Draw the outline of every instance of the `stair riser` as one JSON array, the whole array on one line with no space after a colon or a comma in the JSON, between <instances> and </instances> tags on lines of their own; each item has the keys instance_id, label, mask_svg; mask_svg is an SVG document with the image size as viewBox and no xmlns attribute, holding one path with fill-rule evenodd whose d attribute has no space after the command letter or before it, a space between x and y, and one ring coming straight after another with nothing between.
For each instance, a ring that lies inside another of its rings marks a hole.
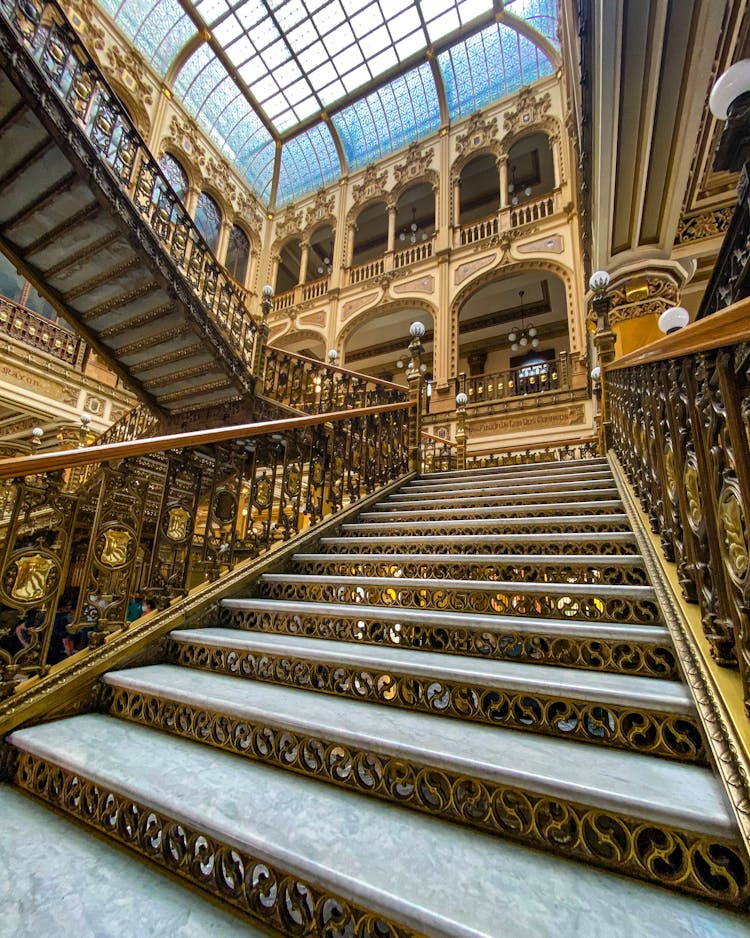
<instances>
[{"instance_id":1,"label":"stair riser","mask_svg":"<svg viewBox=\"0 0 750 938\"><path fill-rule=\"evenodd\" d=\"M392 929L382 933L399 938L420 938L421 933L395 923L309 881L261 856L254 856L218 839L194 824L188 824L113 788L72 773L39 756L20 751L14 782L16 786L89 826L219 900L230 904L253 919L282 934L331 934L345 922L358 935L380 934L376 927Z\"/></svg>"},{"instance_id":2,"label":"stair riser","mask_svg":"<svg viewBox=\"0 0 750 938\"><path fill-rule=\"evenodd\" d=\"M575 515L608 515L622 512L622 506L620 502L603 501L599 504L590 502L566 504L552 503L547 505L493 506L426 508L403 509L395 506L375 506L375 510L364 512L359 516L363 522L372 521L379 522L387 519L392 522L430 520L465 520L497 518L537 517Z\"/></svg>"},{"instance_id":3,"label":"stair riser","mask_svg":"<svg viewBox=\"0 0 750 938\"><path fill-rule=\"evenodd\" d=\"M539 793L524 786L505 784L422 762L398 752L375 751L334 736L312 735L281 723L241 717L202 706L116 686L110 690L110 714L244 757L459 823L499 836L659 884L663 881L651 861L652 844L667 845L668 852L677 858L677 878L684 891L734 906L748 890L739 884L750 882L750 868L739 845L702 836L556 796ZM726 889L716 889L700 872L712 866L711 857L718 855L727 858L730 875ZM619 833L616 849L610 832L615 829Z\"/></svg>"},{"instance_id":4,"label":"stair riser","mask_svg":"<svg viewBox=\"0 0 750 938\"><path fill-rule=\"evenodd\" d=\"M429 534L450 537L460 534L526 534L530 535L543 533L568 535L574 533L602 534L607 533L627 533L627 522L624 517L610 520L608 516L592 515L584 518L577 516L562 519L541 517L529 520L511 518L481 521L415 521L394 522L384 521L380 523L362 522L342 525L342 531L347 534L377 536L406 534L414 536Z\"/></svg>"},{"instance_id":5,"label":"stair riser","mask_svg":"<svg viewBox=\"0 0 750 938\"><path fill-rule=\"evenodd\" d=\"M533 534L517 538L513 535L456 537L449 541L439 536L397 536L382 539L376 535L360 537L353 533L341 538L325 538L320 541L319 550L325 552L365 554L377 554L393 552L398 554L449 553L459 556L492 553L502 556L510 554L528 554L559 557L585 554L615 556L634 556L638 554L638 548L632 535L622 531L623 536L615 538L605 538L594 535L585 539L539 538Z\"/></svg>"},{"instance_id":6,"label":"stair riser","mask_svg":"<svg viewBox=\"0 0 750 938\"><path fill-rule=\"evenodd\" d=\"M523 470L533 474L544 475L551 472L609 470L609 463L605 457L596 457L591 459L561 460L549 460L542 462L530 462L500 466L489 466L464 470L450 470L443 472L424 473L419 478L424 480L456 478L460 479L490 476L500 478Z\"/></svg>"},{"instance_id":7,"label":"stair riser","mask_svg":"<svg viewBox=\"0 0 750 938\"><path fill-rule=\"evenodd\" d=\"M447 481L443 480L425 481L421 479L413 481L404 486L402 492L409 495L433 493L440 496L444 495L471 493L479 490L498 495L507 494L517 486L523 486L529 491L553 491L555 486L562 483L582 488L594 484L605 484L610 487L614 484L610 471L597 471L589 473L552 473L536 476L525 473L518 473L511 477L500 479L485 478Z\"/></svg>"},{"instance_id":8,"label":"stair riser","mask_svg":"<svg viewBox=\"0 0 750 938\"><path fill-rule=\"evenodd\" d=\"M333 659L329 661L311 660L300 657L170 639L167 644L168 659L176 664L249 679L293 686L380 704L572 739L699 764L706 763L706 748L696 716L686 714L664 713L609 704L605 706L589 701L573 700L558 696L484 686L474 682L449 681L433 676L402 674L392 669L373 668L368 671Z\"/></svg>"},{"instance_id":9,"label":"stair riser","mask_svg":"<svg viewBox=\"0 0 750 938\"><path fill-rule=\"evenodd\" d=\"M454 628L422 622L379 620L369 612L367 618L343 614L338 616L306 612L294 617L283 611L242 610L220 607L219 624L223 627L251 631L298 636L427 651L484 659L503 660L678 680L679 674L673 650L665 645L638 641L576 636L550 636L544 633L543 626L533 633L500 629L496 631Z\"/></svg>"},{"instance_id":10,"label":"stair riser","mask_svg":"<svg viewBox=\"0 0 750 938\"><path fill-rule=\"evenodd\" d=\"M620 585L648 585L646 570L638 564L618 565L610 564L590 565L538 560L534 558L515 559L503 564L502 559L472 563L466 559L409 560L409 556L371 559L354 555L350 558L308 558L304 555L294 560L294 570L306 575L363 576L445 579L494 580L524 582L543 582Z\"/></svg>"},{"instance_id":11,"label":"stair riser","mask_svg":"<svg viewBox=\"0 0 750 938\"><path fill-rule=\"evenodd\" d=\"M585 586L546 585L542 592L525 592L520 584L518 593L490 587L467 590L444 588L439 584L424 586L410 586L391 580L388 585L349 584L345 579L339 582L280 582L261 580L256 595L271 599L334 603L339 602L413 609L431 609L472 614L534 617L652 625L661 623L659 610L655 600L622 596L604 596L600 585L591 586L590 596L584 593Z\"/></svg>"},{"instance_id":12,"label":"stair riser","mask_svg":"<svg viewBox=\"0 0 750 938\"><path fill-rule=\"evenodd\" d=\"M572 502L582 502L609 499L619 499L619 492L614 488L589 489L578 491L569 491L560 486L548 493L535 491L513 495L479 494L443 496L440 501L446 508L499 505L521 505L531 503L555 502L559 501ZM434 497L430 495L419 497L394 494L373 508L387 511L428 506L434 503Z\"/></svg>"}]
</instances>

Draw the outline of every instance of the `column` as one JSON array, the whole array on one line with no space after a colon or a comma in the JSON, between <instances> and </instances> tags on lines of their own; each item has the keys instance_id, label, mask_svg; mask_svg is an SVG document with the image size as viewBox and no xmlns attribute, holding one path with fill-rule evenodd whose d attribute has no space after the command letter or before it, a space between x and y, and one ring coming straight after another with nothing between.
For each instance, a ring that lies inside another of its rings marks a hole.
<instances>
[{"instance_id":1,"label":"column","mask_svg":"<svg viewBox=\"0 0 750 938\"><path fill-rule=\"evenodd\" d=\"M310 243L306 240L301 242L300 246L301 250L300 257L300 265L298 281L299 285L304 285L307 281L307 272Z\"/></svg>"},{"instance_id":2,"label":"column","mask_svg":"<svg viewBox=\"0 0 750 938\"><path fill-rule=\"evenodd\" d=\"M232 228L232 224L226 220L223 220L221 224L217 246L215 253L217 259L222 265L225 262L229 239Z\"/></svg>"},{"instance_id":3,"label":"column","mask_svg":"<svg viewBox=\"0 0 750 938\"><path fill-rule=\"evenodd\" d=\"M507 153L497 158L497 164L499 175L499 182L500 200L499 205L500 209L508 208L508 160Z\"/></svg>"},{"instance_id":4,"label":"column","mask_svg":"<svg viewBox=\"0 0 750 938\"><path fill-rule=\"evenodd\" d=\"M679 305L681 289L685 280L685 270L676 264L670 265L665 263L650 265L646 262L640 265L637 273L619 274L610 270L611 280L610 292L611 302L609 321L618 343L618 355L625 355L663 337L658 328L658 317L668 308Z\"/></svg>"},{"instance_id":5,"label":"column","mask_svg":"<svg viewBox=\"0 0 750 938\"><path fill-rule=\"evenodd\" d=\"M396 208L395 204L389 202L387 205L388 219L388 231L387 252L392 253L395 247L396 227Z\"/></svg>"}]
</instances>

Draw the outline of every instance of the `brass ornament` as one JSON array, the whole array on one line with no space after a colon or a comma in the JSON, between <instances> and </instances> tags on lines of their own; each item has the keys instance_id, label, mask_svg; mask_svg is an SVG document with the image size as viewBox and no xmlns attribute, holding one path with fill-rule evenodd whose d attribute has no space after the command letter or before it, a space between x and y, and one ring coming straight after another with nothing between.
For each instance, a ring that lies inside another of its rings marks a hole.
<instances>
[{"instance_id":1,"label":"brass ornament","mask_svg":"<svg viewBox=\"0 0 750 938\"><path fill-rule=\"evenodd\" d=\"M734 582L741 586L747 578L749 562L749 554L747 532L747 528L737 488L730 484L725 484L722 489L719 501L718 517L724 551L724 558L727 569Z\"/></svg>"},{"instance_id":2,"label":"brass ornament","mask_svg":"<svg viewBox=\"0 0 750 938\"><path fill-rule=\"evenodd\" d=\"M23 603L41 603L47 600L57 589L61 572L59 562L54 555L40 552L28 552L20 551L11 555L3 575L4 590L11 599Z\"/></svg>"},{"instance_id":3,"label":"brass ornament","mask_svg":"<svg viewBox=\"0 0 750 938\"><path fill-rule=\"evenodd\" d=\"M97 560L102 566L114 569L125 566L128 562L133 545L134 537L133 531L123 527L112 526L101 532L101 537L98 543Z\"/></svg>"},{"instance_id":4,"label":"brass ornament","mask_svg":"<svg viewBox=\"0 0 750 938\"><path fill-rule=\"evenodd\" d=\"M167 518L168 521L166 533L166 537L175 542L182 542L188 537L191 531L191 516L186 510L178 506L170 509Z\"/></svg>"},{"instance_id":5,"label":"brass ornament","mask_svg":"<svg viewBox=\"0 0 750 938\"><path fill-rule=\"evenodd\" d=\"M674 460L674 453L671 440L668 440L665 447L664 454L664 466L667 483L667 490L670 501L675 502L677 498L677 481Z\"/></svg>"},{"instance_id":6,"label":"brass ornament","mask_svg":"<svg viewBox=\"0 0 750 938\"><path fill-rule=\"evenodd\" d=\"M702 525L703 517L703 512L697 466L693 458L688 456L683 475L683 481L687 496L689 520L690 524L694 531L698 531Z\"/></svg>"}]
</instances>

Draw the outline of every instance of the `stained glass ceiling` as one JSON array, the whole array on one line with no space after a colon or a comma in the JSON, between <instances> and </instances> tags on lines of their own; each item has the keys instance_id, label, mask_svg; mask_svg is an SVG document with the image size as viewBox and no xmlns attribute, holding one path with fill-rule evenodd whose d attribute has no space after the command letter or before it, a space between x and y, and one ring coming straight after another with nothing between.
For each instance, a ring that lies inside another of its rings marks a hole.
<instances>
[{"instance_id":1,"label":"stained glass ceiling","mask_svg":"<svg viewBox=\"0 0 750 938\"><path fill-rule=\"evenodd\" d=\"M265 203L277 208L399 149L552 72L559 62L557 32L558 0L342 0L98 0L103 7Z\"/></svg>"}]
</instances>

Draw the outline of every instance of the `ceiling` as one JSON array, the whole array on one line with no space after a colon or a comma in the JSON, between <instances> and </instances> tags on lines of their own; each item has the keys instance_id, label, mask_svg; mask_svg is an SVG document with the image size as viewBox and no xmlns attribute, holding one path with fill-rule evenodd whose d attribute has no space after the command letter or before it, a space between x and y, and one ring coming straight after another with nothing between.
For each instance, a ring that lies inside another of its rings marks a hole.
<instances>
[{"instance_id":1,"label":"ceiling","mask_svg":"<svg viewBox=\"0 0 750 938\"><path fill-rule=\"evenodd\" d=\"M285 204L435 132L555 71L559 64L558 0L97 0L235 167L263 202L273 208Z\"/></svg>"}]
</instances>

